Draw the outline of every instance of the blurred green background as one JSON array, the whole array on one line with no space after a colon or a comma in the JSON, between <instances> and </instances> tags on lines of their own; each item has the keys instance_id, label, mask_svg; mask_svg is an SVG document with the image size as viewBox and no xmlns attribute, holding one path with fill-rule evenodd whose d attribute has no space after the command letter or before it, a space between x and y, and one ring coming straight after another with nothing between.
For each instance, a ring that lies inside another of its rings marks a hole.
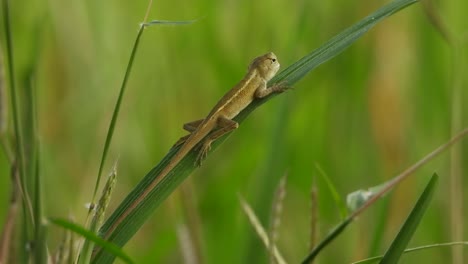
<instances>
[{"instance_id":1,"label":"blurred green background","mask_svg":"<svg viewBox=\"0 0 468 264\"><path fill-rule=\"evenodd\" d=\"M269 256L239 206L238 195L245 197L267 227L274 191L280 178L287 173L287 190L277 246L289 263L298 263L308 254L311 211L311 186L314 181L318 188L319 240L340 221L339 213L323 179L319 177L314 164L319 164L335 184L344 200L347 193L379 184L400 172L451 137L453 78L460 78L463 90L455 96L461 101L460 128L467 125L466 52L456 57L460 63L454 66L452 49L430 23L420 4L415 4L384 21L338 57L320 67L295 85L295 89L272 100L253 113L242 125L156 212L124 249L138 263L183 263L180 235L187 226L195 236L196 246L203 263L266 263ZM118 177L110 208L114 209L125 196L166 153L175 141L186 133L181 128L183 123L204 117L219 98L243 76L252 58L269 51L276 52L283 69L311 51L336 34L387 2L381 1L349 1L261 0L251 1L174 0L154 2L148 19L185 20L198 19L194 24L182 26L156 26L145 29L123 102L105 172L118 160ZM86 213L85 203L90 202L106 134L119 89L139 25L143 20L148 3L144 1L20 1L11 1L15 66L20 90L32 81L37 94L39 136L41 147L41 168L46 216L71 217L84 224ZM320 255L320 263L346 263L384 252L434 171L442 177L436 196L412 241L411 246L453 241L451 236L450 157L448 152L426 166L361 217ZM468 27L464 12L468 7L468 2L459 0L435 4L437 10L455 36L462 38ZM451 258L451 248L438 248L405 256L402 263L447 263ZM8 161L2 152L0 162L0 227L4 222L10 190ZM49 229L49 248L52 252L57 249L63 231L54 227ZM459 145L462 154L462 175L468 175L468 141ZM465 210L468 195L463 194ZM468 234L467 227L461 237Z\"/></svg>"}]
</instances>

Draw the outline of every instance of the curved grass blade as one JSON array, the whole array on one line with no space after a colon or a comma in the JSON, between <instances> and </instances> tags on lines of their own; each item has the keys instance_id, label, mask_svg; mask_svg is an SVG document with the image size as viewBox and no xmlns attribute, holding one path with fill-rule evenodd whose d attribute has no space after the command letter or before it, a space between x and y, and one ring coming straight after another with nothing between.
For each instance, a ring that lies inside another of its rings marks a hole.
<instances>
[{"instance_id":1,"label":"curved grass blade","mask_svg":"<svg viewBox=\"0 0 468 264\"><path fill-rule=\"evenodd\" d=\"M125 254L121 248L112 243L105 240L101 238L95 234L76 224L67 220L56 218L50 218L49 221L54 224L62 227L73 232L78 234L82 236L88 240L92 241L98 246L122 260L126 263L134 263L129 256Z\"/></svg>"},{"instance_id":2,"label":"curved grass blade","mask_svg":"<svg viewBox=\"0 0 468 264\"><path fill-rule=\"evenodd\" d=\"M346 207L342 201L343 200L332 181L318 163L315 163L316 170L318 171L318 176L319 174L324 181L325 181L329 191L332 197L339 212L341 219L345 219L347 215L347 211Z\"/></svg>"},{"instance_id":3,"label":"curved grass blade","mask_svg":"<svg viewBox=\"0 0 468 264\"><path fill-rule=\"evenodd\" d=\"M417 228L421 220L424 215L434 193L438 178L438 174L433 174L430 180L425 189L418 200L415 206L406 220L403 226L385 254L380 264L398 263L399 260Z\"/></svg>"},{"instance_id":4,"label":"curved grass blade","mask_svg":"<svg viewBox=\"0 0 468 264\"><path fill-rule=\"evenodd\" d=\"M352 215L346 219L337 226L331 233L327 235L325 239L320 242L306 258L302 263L306 264L307 263L311 263L315 258L321 251L323 249L331 242L340 234L344 231L347 226L354 220L354 216ZM429 188L430 192L429 199L432 194L432 193L434 185L437 179L437 175L434 175L423 193L421 196L420 200L424 197L426 200L428 195L425 195L426 192ZM418 203L415 208L417 207L420 202L418 200ZM395 262L386 262L389 263L397 263ZM425 209L426 208L422 208L418 207L420 209ZM415 211L415 209L412 210Z\"/></svg>"},{"instance_id":5,"label":"curved grass blade","mask_svg":"<svg viewBox=\"0 0 468 264\"><path fill-rule=\"evenodd\" d=\"M159 20L156 20L145 23L142 23L136 37L129 60L119 93L108 130L104 147L100 163L98 174L96 181L95 187L93 192L92 201L94 202L100 183L103 169L107 156L108 150L110 145L120 109L121 103L127 86L128 78L129 78L134 60L143 31L147 26L158 25L177 25L190 24L195 22L197 20L179 21Z\"/></svg>"},{"instance_id":6,"label":"curved grass blade","mask_svg":"<svg viewBox=\"0 0 468 264\"><path fill-rule=\"evenodd\" d=\"M352 212L350 214L346 220L345 220L315 248L310 252L306 259L303 263L310 263L319 252L321 250L335 238L338 236L335 233L335 231L344 225L344 226L340 232L348 225L343 222L351 221L350 222L360 215L384 195L386 194L405 179L411 175L422 166L430 161L439 155L453 145L468 135L468 128L459 133L448 141L437 148L412 165L401 173L385 183L379 192L374 194L362 204L359 208ZM329 236L333 236L331 240Z\"/></svg>"},{"instance_id":7,"label":"curved grass blade","mask_svg":"<svg viewBox=\"0 0 468 264\"><path fill-rule=\"evenodd\" d=\"M468 241L461 241L459 242L452 242L435 244L427 245L408 249L404 250L403 254L404 253L410 253L418 251L436 248L441 247L465 246L468 246ZM381 260L383 257L383 255L379 256L369 258L351 263L352 264L365 264L374 263Z\"/></svg>"},{"instance_id":8,"label":"curved grass blade","mask_svg":"<svg viewBox=\"0 0 468 264\"><path fill-rule=\"evenodd\" d=\"M306 258L302 263L304 264L309 263L311 263L315 258L321 251L323 249L331 242L340 234L344 231L347 226L355 219L353 218L349 217L343 221L328 234L325 239L320 242Z\"/></svg>"},{"instance_id":9,"label":"curved grass blade","mask_svg":"<svg viewBox=\"0 0 468 264\"><path fill-rule=\"evenodd\" d=\"M178 150L180 146L171 149L158 165L153 168L122 202L103 226L100 231L101 235L113 243L122 246L136 233L152 213L166 198L195 168L194 162L196 154L192 151L156 186L136 208L127 214L123 220L121 216L134 201L145 191L145 187L155 180L159 173L168 163ZM396 0L372 13L371 15L342 32L308 55L298 61L277 75L270 83L283 82L288 85L292 85L301 79L309 72L321 64L336 56L346 48L352 44L361 36L380 21L394 13L418 1L416 0ZM252 103L237 116L235 120L240 123L254 110L261 105L275 96L275 95L258 100ZM92 261L95 263L111 263L114 257L100 250ZM219 139L213 143L212 150L214 150L228 137L226 136Z\"/></svg>"},{"instance_id":10,"label":"curved grass blade","mask_svg":"<svg viewBox=\"0 0 468 264\"><path fill-rule=\"evenodd\" d=\"M419 0L396 0L379 9L352 26L346 29L328 41L320 47L298 61L276 76L271 82L285 81L291 85L303 78L307 73L342 52L365 33L382 20L404 8L418 1Z\"/></svg>"},{"instance_id":11,"label":"curved grass blade","mask_svg":"<svg viewBox=\"0 0 468 264\"><path fill-rule=\"evenodd\" d=\"M107 155L110 144L112 139L115 126L120 109L121 103L126 89L126 85L131 72L132 67L135 56L140 40L142 34L145 27L142 23L137 34L126 70L119 93L119 94L113 113L110 124L108 130L104 147L99 168L98 175L96 181L95 187L93 193L92 200L93 204L98 190L104 165Z\"/></svg>"}]
</instances>

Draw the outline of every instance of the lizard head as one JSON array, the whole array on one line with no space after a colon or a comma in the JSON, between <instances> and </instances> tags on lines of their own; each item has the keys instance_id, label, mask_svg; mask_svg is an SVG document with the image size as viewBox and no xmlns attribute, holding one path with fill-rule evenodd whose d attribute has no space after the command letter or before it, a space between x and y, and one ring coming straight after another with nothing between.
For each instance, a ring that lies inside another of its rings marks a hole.
<instances>
[{"instance_id":1,"label":"lizard head","mask_svg":"<svg viewBox=\"0 0 468 264\"><path fill-rule=\"evenodd\" d=\"M249 67L249 73L253 70L257 70L257 71L261 77L262 77L267 81L269 81L278 71L280 67L279 61L278 60L276 56L273 52L270 52L258 57L253 60Z\"/></svg>"}]
</instances>

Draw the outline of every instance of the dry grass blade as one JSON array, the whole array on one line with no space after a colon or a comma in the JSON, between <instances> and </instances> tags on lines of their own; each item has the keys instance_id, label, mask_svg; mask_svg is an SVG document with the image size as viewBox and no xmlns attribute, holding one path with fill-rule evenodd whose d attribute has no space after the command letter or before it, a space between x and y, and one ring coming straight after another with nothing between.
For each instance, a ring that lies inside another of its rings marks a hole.
<instances>
[{"instance_id":1,"label":"dry grass blade","mask_svg":"<svg viewBox=\"0 0 468 264\"><path fill-rule=\"evenodd\" d=\"M437 148L428 154L391 180L387 182L385 186L381 188L379 192L378 192L363 203L363 205L353 212L342 222L314 248L304 260L303 263L311 263L320 252L322 250L329 244L356 218L365 211L384 195L393 189L397 185L414 173L418 169L433 159L459 141L468 135L468 128L466 128L448 141Z\"/></svg>"},{"instance_id":2,"label":"dry grass blade","mask_svg":"<svg viewBox=\"0 0 468 264\"><path fill-rule=\"evenodd\" d=\"M277 241L278 235L278 229L281 223L281 217L283 206L284 199L286 195L286 187L285 189L287 178L287 173L281 179L279 183L275 193L274 198L272 205L271 218L269 237L270 245L269 249L270 255L270 263L274 263L274 254L273 247Z\"/></svg>"},{"instance_id":3,"label":"dry grass blade","mask_svg":"<svg viewBox=\"0 0 468 264\"><path fill-rule=\"evenodd\" d=\"M177 235L181 250L182 258L183 256L184 263L189 264L196 264L200 263L198 260L197 251L194 245L193 239L192 239L189 228L184 224L179 224L177 228Z\"/></svg>"},{"instance_id":4,"label":"dry grass blade","mask_svg":"<svg viewBox=\"0 0 468 264\"><path fill-rule=\"evenodd\" d=\"M312 184L312 186L310 195L311 202L311 206L310 211L311 209L310 230L310 239L309 237L310 248L308 249L312 250L316 245L317 238L318 234L317 232L318 214L318 192L315 180L314 180Z\"/></svg>"},{"instance_id":5,"label":"dry grass blade","mask_svg":"<svg viewBox=\"0 0 468 264\"><path fill-rule=\"evenodd\" d=\"M104 219L105 211L109 203L115 185L117 173L117 162L115 162L102 193L94 212L95 212L89 228L91 232L97 233L97 231L102 223ZM89 263L92 254L92 250L94 245L94 243L88 240L85 240L80 256L79 263Z\"/></svg>"},{"instance_id":6,"label":"dry grass blade","mask_svg":"<svg viewBox=\"0 0 468 264\"><path fill-rule=\"evenodd\" d=\"M386 186L382 188L382 190L366 201L366 203L350 215L349 218L354 218L358 216L376 201L391 190L398 184L407 178L412 174L418 169L436 157L451 146L459 141L463 138L468 135L468 127L461 132L456 135L447 142L443 144L430 153L414 164L388 182Z\"/></svg>"},{"instance_id":7,"label":"dry grass blade","mask_svg":"<svg viewBox=\"0 0 468 264\"><path fill-rule=\"evenodd\" d=\"M55 255L55 263L60 264L65 264L70 252L69 253L69 248L67 247L71 238L71 232L68 230L64 230L64 233L61 241L58 247L58 249Z\"/></svg>"},{"instance_id":8,"label":"dry grass blade","mask_svg":"<svg viewBox=\"0 0 468 264\"><path fill-rule=\"evenodd\" d=\"M197 198L194 191L195 186L191 186L193 182L189 181L184 184L181 187L178 191L181 197L180 202L184 220L183 226L188 233L186 237L190 239L186 241L190 243L191 253L193 260L191 260L191 263L205 263L202 252L203 252L202 247L202 234L203 234L201 221L199 212L197 209Z\"/></svg>"},{"instance_id":9,"label":"dry grass blade","mask_svg":"<svg viewBox=\"0 0 468 264\"><path fill-rule=\"evenodd\" d=\"M113 167L107 181L102 193L102 194L97 205L96 212L93 221L97 222L96 223L96 227L101 225L104 218L105 212L108 206L116 182L117 172L117 162L116 162Z\"/></svg>"},{"instance_id":10,"label":"dry grass blade","mask_svg":"<svg viewBox=\"0 0 468 264\"><path fill-rule=\"evenodd\" d=\"M268 237L267 233L263 227L260 223L257 217L253 211L248 203L240 196L239 197L239 198L242 208L244 212L247 216L250 222L250 223L254 228L257 234L260 238L264 244L267 249L268 249L272 248L274 259L278 264L286 264L286 263L284 259L281 255L276 246L272 244Z\"/></svg>"}]
</instances>

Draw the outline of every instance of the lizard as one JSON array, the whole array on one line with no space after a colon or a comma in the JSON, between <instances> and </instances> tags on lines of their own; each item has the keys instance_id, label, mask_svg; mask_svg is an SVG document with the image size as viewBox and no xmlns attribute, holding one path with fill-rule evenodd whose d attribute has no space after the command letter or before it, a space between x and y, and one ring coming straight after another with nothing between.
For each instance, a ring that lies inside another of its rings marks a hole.
<instances>
[{"instance_id":1,"label":"lizard","mask_svg":"<svg viewBox=\"0 0 468 264\"><path fill-rule=\"evenodd\" d=\"M239 124L233 120L240 112L256 99L265 97L273 93L280 93L290 88L282 83L267 87L268 81L272 79L278 71L280 67L279 61L273 52L269 52L261 56L255 58L250 64L245 77L222 97L205 118L184 124L183 128L191 133L179 139L173 147L181 145L179 149L170 160L167 164L151 183L145 187L144 191L122 212L116 221L106 231L105 238L113 232L117 227L149 194L176 166L186 155L201 142L196 160L196 165L200 166L211 148L211 143L220 137L238 128Z\"/></svg>"}]
</instances>

